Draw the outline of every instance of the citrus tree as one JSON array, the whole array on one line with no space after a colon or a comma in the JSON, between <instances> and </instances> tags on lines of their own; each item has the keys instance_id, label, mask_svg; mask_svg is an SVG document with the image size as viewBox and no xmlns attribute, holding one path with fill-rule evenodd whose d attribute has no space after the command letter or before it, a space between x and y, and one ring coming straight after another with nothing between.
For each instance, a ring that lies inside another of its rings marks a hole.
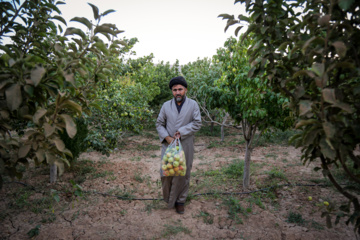
<instances>
[{"instance_id":1,"label":"citrus tree","mask_svg":"<svg viewBox=\"0 0 360 240\"><path fill-rule=\"evenodd\" d=\"M178 59L174 64L170 64L170 62L166 62L162 61L158 64L154 64L154 71L152 76L154 80L159 88L160 91L158 95L151 101L149 103L150 106L155 113L159 112L161 107L164 102L172 98L173 96L169 88L169 82L172 78L180 75L180 67Z\"/></svg>"},{"instance_id":2,"label":"citrus tree","mask_svg":"<svg viewBox=\"0 0 360 240\"><path fill-rule=\"evenodd\" d=\"M159 94L159 87L153 81L153 77L154 67L151 61L152 57L146 57L135 60L129 60L119 59L113 65L113 77L106 83L102 83L97 89L97 101L99 108L92 108L92 114L86 117L90 132L86 140L91 148L104 154L108 155L118 144L122 140L122 136L128 132L134 132L138 133L143 129L144 125L151 123L153 121L152 114L149 103L155 96Z\"/></svg>"},{"instance_id":3,"label":"citrus tree","mask_svg":"<svg viewBox=\"0 0 360 240\"><path fill-rule=\"evenodd\" d=\"M227 122L229 116L223 108L212 107L212 103L218 99L214 99L212 95L214 82L220 78L222 73L222 69L221 64L218 60L205 58L203 59L198 59L195 61L182 66L181 71L188 83L188 95L192 98L197 101L201 111L202 115L202 121L206 123L210 123L212 132L215 124L221 126L221 140L224 141L224 127L232 126Z\"/></svg>"},{"instance_id":4,"label":"citrus tree","mask_svg":"<svg viewBox=\"0 0 360 240\"><path fill-rule=\"evenodd\" d=\"M248 188L250 183L250 170L251 154L253 147L254 138L257 131L260 131L260 135L266 129L272 128L287 129L290 125L292 120L288 118L289 112L283 109L286 104L287 99L271 91L268 87L266 82L261 82L259 77L252 78L248 77L248 73L251 67L248 61L247 48L251 42L249 41L242 43L231 36L224 44L224 48L218 49L217 54L214 58L222 63L222 76L214 83L218 91L214 91L212 104L219 107L223 107L237 123L241 124L246 145L243 184L244 189Z\"/></svg>"},{"instance_id":5,"label":"citrus tree","mask_svg":"<svg viewBox=\"0 0 360 240\"><path fill-rule=\"evenodd\" d=\"M21 177L21 173L16 170L17 165L21 163L27 165L31 159L37 164L49 164L57 167L61 175L64 169L64 164L69 164L66 156L73 156L60 137L60 133L65 131L71 139L77 132L77 127L74 120L75 115L80 117L83 112L90 114L89 107L93 104L92 100L95 96L97 82L107 81L111 73L111 63L121 52L123 42L117 39L117 35L122 32L113 24L102 23L102 18L114 10L111 10L100 13L96 6L89 4L94 14L94 22L82 17L74 17L71 21L83 24L87 30L87 34L78 28L68 27L64 32L61 26L68 23L60 16L61 12L58 7L64 1L44 0L27 0L21 1L2 2L0 6L2 17L0 21L0 39L1 43L0 72L0 131L1 135L0 144L0 186L3 181L3 176ZM17 123L23 128L18 135L14 135L12 122ZM55 173L50 181L56 181Z\"/></svg>"},{"instance_id":6,"label":"citrus tree","mask_svg":"<svg viewBox=\"0 0 360 240\"><path fill-rule=\"evenodd\" d=\"M332 216L336 216L334 223L338 223L341 217L348 217L346 223L353 223L356 231L360 233L360 204L356 193L340 185L333 173L335 168L340 167L351 182L359 184L360 180L355 168L360 165L360 156L354 151L360 142L360 60L360 46L358 42L360 35L360 1L351 0L309 1L304 0L296 1L252 1L238 0L237 2L244 3L249 17L241 15L237 18L226 14L222 16L228 20L226 27L239 23L245 22L249 25L245 37L252 33L251 37L254 42L248 52L251 65L249 76L261 78L263 82L267 82L273 91L282 93L290 99L292 108L297 117L296 128L302 131L293 137L294 144L302 149L302 159L304 163L312 162L318 166L314 170L322 170L324 176L328 178L339 192L349 200L339 207L334 204L330 204L325 213L328 227L332 225Z\"/></svg>"}]
</instances>

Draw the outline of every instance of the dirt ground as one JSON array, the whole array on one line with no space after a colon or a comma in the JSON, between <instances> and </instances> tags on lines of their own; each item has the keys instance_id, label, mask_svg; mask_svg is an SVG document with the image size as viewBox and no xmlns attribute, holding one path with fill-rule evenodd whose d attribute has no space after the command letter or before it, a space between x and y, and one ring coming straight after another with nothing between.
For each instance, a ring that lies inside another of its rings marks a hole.
<instances>
[{"instance_id":1,"label":"dirt ground","mask_svg":"<svg viewBox=\"0 0 360 240\"><path fill-rule=\"evenodd\" d=\"M258 192L256 196L251 194L215 195L200 195L207 192L230 193L239 193L244 192L241 179L215 178L216 174L237 159L244 159L244 144L233 144L241 137L240 133L226 136L225 141L229 144L219 144L219 137L197 136L195 146L196 151L193 166L189 198L183 215L177 214L174 209L167 209L164 201L151 199L162 199L159 174L160 160L160 145L155 131L150 131L145 134L128 138L126 144L116 150L108 157L95 152L87 152L82 154L79 161L85 163L76 171L68 171L54 184L48 184L48 171L42 169L34 168L27 172L21 183L5 183L0 195L0 239L172 239L275 239L287 240L304 239L308 240L327 239L356 239L352 226L344 223L345 219L331 229L327 228L325 218L321 218L321 213L327 210L322 202L338 203L345 199L331 187L317 186L306 186L324 182L321 173L312 171L315 166L303 166L300 161L301 151L291 146L267 144L256 148L252 153L251 185L247 191L253 191L268 185L271 181L278 180L275 184L283 185L266 195L266 191ZM237 206L244 206L245 211L233 215L225 201L230 198L238 200ZM81 186L82 190L69 183L71 178ZM129 196L140 200L121 200ZM221 182L217 186L215 181ZM60 201L54 201L58 197Z\"/></svg>"}]
</instances>

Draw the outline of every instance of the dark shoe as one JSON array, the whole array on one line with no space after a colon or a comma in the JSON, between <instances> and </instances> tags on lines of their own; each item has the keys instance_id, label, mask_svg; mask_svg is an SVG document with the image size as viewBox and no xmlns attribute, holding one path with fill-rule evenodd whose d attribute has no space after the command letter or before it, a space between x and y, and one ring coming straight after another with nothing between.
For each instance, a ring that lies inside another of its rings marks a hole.
<instances>
[{"instance_id":1,"label":"dark shoe","mask_svg":"<svg viewBox=\"0 0 360 240\"><path fill-rule=\"evenodd\" d=\"M176 205L175 208L176 208L176 212L179 214L184 214L185 209L184 206L185 205Z\"/></svg>"}]
</instances>

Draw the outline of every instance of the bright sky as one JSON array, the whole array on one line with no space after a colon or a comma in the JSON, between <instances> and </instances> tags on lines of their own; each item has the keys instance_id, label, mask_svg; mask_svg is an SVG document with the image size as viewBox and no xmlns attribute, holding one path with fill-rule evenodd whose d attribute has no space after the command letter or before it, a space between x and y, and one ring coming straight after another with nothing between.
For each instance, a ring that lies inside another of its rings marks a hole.
<instances>
[{"instance_id":1,"label":"bright sky","mask_svg":"<svg viewBox=\"0 0 360 240\"><path fill-rule=\"evenodd\" d=\"M232 14L236 16L245 12L245 7L238 3L234 5L234 0L115 0L67 0L65 5L59 7L62 12L62 16L68 22L68 26L80 27L80 24L73 22L69 23L70 19L76 16L83 17L93 20L93 12L91 7L87 3L91 3L98 7L101 13L109 9L114 9L116 12L110 14L103 18L103 23L112 23L125 32L118 35L120 38L125 37L129 39L135 37L140 41L134 46L133 50L137 52L137 58L154 53L154 63L158 63L162 60L165 62L175 63L176 59L179 59L181 65L207 57L211 58L216 53L216 49L222 47L227 38L234 35L235 27L230 27L225 34L224 29L227 21L217 17L223 13Z\"/></svg>"}]
</instances>

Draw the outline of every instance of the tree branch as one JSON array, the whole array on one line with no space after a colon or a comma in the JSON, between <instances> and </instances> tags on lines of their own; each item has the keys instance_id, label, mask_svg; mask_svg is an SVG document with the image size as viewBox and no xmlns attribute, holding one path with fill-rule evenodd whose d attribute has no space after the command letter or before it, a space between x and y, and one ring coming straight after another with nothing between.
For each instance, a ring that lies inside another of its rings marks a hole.
<instances>
[{"instance_id":1,"label":"tree branch","mask_svg":"<svg viewBox=\"0 0 360 240\"><path fill-rule=\"evenodd\" d=\"M323 169L327 171L327 174L326 174L329 179L338 191L351 201L352 201L354 205L355 211L360 211L360 205L358 199L353 195L344 190L337 182L331 173L329 169L325 160L324 156L320 156L321 161L323 166Z\"/></svg>"},{"instance_id":2,"label":"tree branch","mask_svg":"<svg viewBox=\"0 0 360 240\"><path fill-rule=\"evenodd\" d=\"M17 10L16 7L16 3L13 1L12 5L13 4L15 9L16 10L14 15L7 25L6 25L4 29L1 29L0 34L0 39L6 31L11 27L9 26L12 26L20 11L28 0L25 0Z\"/></svg>"}]
</instances>

